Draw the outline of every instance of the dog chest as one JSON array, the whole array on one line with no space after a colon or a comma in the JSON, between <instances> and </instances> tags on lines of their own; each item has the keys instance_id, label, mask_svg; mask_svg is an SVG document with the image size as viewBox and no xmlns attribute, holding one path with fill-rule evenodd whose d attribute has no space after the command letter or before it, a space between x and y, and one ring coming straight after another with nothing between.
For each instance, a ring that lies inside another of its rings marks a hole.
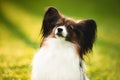
<instances>
[{"instance_id":1,"label":"dog chest","mask_svg":"<svg viewBox=\"0 0 120 80\"><path fill-rule=\"evenodd\" d=\"M40 80L38 79L45 80L80 80L80 75L81 71L79 65L79 58L76 54L75 48L73 47L74 46L68 43L68 44L61 45L63 44L57 42L57 46L56 44L53 44L51 45L52 42L51 42L48 47L44 47L39 50L35 56L33 60L33 70L32 72L35 78L36 77L38 78L35 80ZM56 43L55 40L54 43Z\"/></svg>"}]
</instances>

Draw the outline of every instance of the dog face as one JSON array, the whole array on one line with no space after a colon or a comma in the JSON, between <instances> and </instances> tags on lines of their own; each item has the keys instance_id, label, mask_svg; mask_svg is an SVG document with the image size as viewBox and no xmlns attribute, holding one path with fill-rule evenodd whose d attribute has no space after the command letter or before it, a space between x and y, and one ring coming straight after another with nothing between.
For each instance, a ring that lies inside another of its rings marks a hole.
<instances>
[{"instance_id":1,"label":"dog face","mask_svg":"<svg viewBox=\"0 0 120 80\"><path fill-rule=\"evenodd\" d=\"M65 39L63 40L68 41L72 43L73 43L78 46L79 55L83 60L83 55L84 55L88 52L92 50L93 44L95 40L96 34L97 28L96 30L96 25L95 21L90 19L88 20L83 20L79 22L75 22L74 20L63 17L58 11L58 10L53 7L49 7L51 8L48 8L44 16L43 23L41 30L41 31L43 35L43 39L50 37L56 38L59 39Z\"/></svg>"}]
</instances>

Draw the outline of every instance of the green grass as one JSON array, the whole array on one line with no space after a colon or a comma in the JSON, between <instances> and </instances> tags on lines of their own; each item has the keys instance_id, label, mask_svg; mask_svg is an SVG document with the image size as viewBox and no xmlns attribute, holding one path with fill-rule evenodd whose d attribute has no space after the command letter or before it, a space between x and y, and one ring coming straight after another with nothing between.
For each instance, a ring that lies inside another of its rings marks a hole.
<instances>
[{"instance_id":1,"label":"green grass","mask_svg":"<svg viewBox=\"0 0 120 80\"><path fill-rule=\"evenodd\" d=\"M17 38L12 35L5 29L0 27L0 34L3 34L0 37L0 80L20 80L18 79L22 80L20 79L24 80L28 80L30 76L30 67L31 69L30 65L33 53L34 53L34 49L30 48L26 45L25 45L23 41ZM1 26L3 27L2 24Z\"/></svg>"},{"instance_id":2,"label":"green grass","mask_svg":"<svg viewBox=\"0 0 120 80\"><path fill-rule=\"evenodd\" d=\"M35 8L35 12L32 8L32 3L30 3L30 8L26 3L24 7L21 1L21 3L13 2L15 3L7 2L3 2L0 4L1 8L0 17L0 80L30 80L31 68L31 63L33 56L35 52L39 46L40 38L39 33L43 15L44 6L48 5L49 3L53 5L52 2L48 1L50 2L43 4L39 6L38 2L33 4L33 8ZM56 1L54 5L54 6L58 6L64 13L70 15L71 17L73 16L78 19L80 17L79 13L81 13L81 18L92 18L92 17L96 20L98 27L97 38L95 44L94 43L93 53L89 54L85 57L86 68L86 72L90 79L91 80L120 80L120 68L119 70L120 64L119 58L120 54L120 38L119 36L120 24L118 24L120 20L119 21L119 16L116 15L120 12L118 12L115 16L109 16L113 14L111 12L107 17L105 12L103 15L99 15L102 13L98 13L99 10L96 10L92 9L95 5L92 6L88 5L89 9L86 7L82 8L81 12L75 13L76 12L71 12L71 10L75 11L79 8L78 4L79 3L70 1L70 5L75 4L77 4L77 5L68 10L68 6L64 7L63 9L57 1ZM99 5L94 8L102 10ZM87 14L86 8L90 13L91 14ZM42 12L37 11L38 9L39 7ZM116 6L112 8L116 8L116 13L117 11L117 5ZM66 0L64 4L62 5L66 5ZM100 2L93 2L97 4ZM109 8L110 7L106 7L105 9ZM83 6L82 2L81 5ZM113 3L109 4L112 5L112 4ZM41 16L38 15L41 14ZM92 4L94 3L89 3Z\"/></svg>"}]
</instances>

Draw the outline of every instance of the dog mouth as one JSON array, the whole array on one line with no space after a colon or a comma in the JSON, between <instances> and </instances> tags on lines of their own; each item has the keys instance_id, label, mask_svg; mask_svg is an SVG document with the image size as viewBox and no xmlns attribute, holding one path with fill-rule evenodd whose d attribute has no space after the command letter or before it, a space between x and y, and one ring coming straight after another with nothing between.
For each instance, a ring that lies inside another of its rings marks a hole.
<instances>
[{"instance_id":1,"label":"dog mouth","mask_svg":"<svg viewBox=\"0 0 120 80\"><path fill-rule=\"evenodd\" d=\"M62 33L57 33L55 34L59 37L64 37Z\"/></svg>"}]
</instances>

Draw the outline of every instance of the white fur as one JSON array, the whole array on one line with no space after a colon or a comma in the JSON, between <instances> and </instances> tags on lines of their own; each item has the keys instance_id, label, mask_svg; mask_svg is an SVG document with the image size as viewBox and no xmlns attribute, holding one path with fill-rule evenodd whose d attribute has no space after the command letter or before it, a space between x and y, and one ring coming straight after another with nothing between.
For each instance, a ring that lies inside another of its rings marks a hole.
<instances>
[{"instance_id":1,"label":"white fur","mask_svg":"<svg viewBox=\"0 0 120 80\"><path fill-rule=\"evenodd\" d=\"M49 38L44 42L46 45L41 47L35 55L32 63L32 80L87 80L87 78L84 73L82 68L79 65L79 61L81 61L77 54L75 47L75 45L69 42L64 40L64 39ZM85 79L83 79L83 76L85 76Z\"/></svg>"}]
</instances>

